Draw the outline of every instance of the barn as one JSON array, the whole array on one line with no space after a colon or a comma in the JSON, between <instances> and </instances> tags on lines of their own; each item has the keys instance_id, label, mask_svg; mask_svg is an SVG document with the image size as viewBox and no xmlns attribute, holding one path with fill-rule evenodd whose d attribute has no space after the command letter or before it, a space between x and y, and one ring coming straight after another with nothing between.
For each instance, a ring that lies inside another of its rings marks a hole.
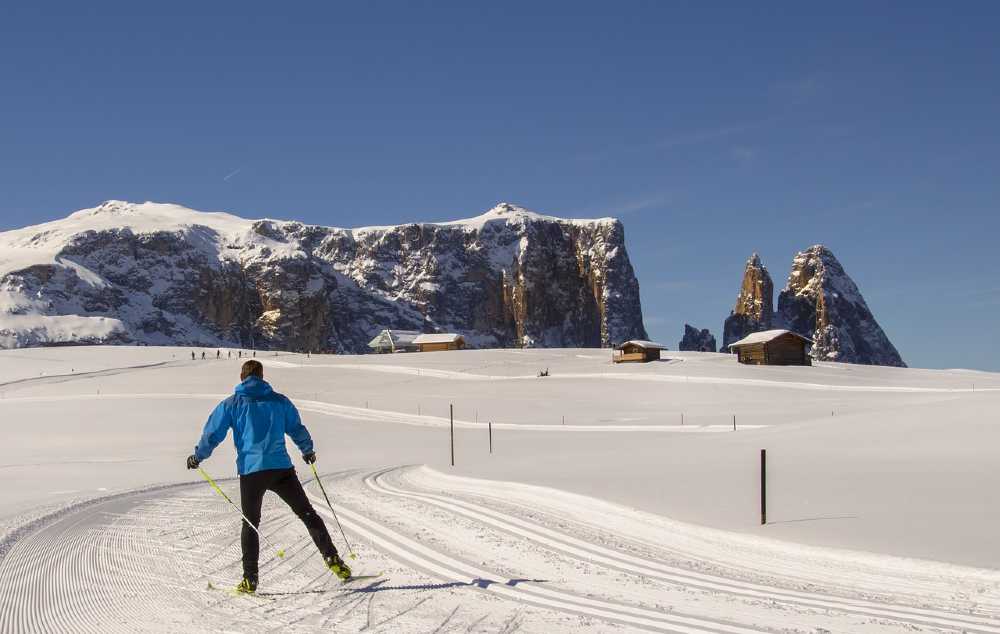
<instances>
[{"instance_id":1,"label":"barn","mask_svg":"<svg viewBox=\"0 0 1000 634\"><path fill-rule=\"evenodd\" d=\"M369 342L368 347L377 353L413 352L418 350L417 346L414 344L414 340L422 334L418 331L413 331L385 329Z\"/></svg>"},{"instance_id":2,"label":"barn","mask_svg":"<svg viewBox=\"0 0 1000 634\"><path fill-rule=\"evenodd\" d=\"M413 344L416 345L420 352L427 352L464 349L465 345L464 339L461 335L453 333L439 333L435 334L421 334L413 340Z\"/></svg>"},{"instance_id":3,"label":"barn","mask_svg":"<svg viewBox=\"0 0 1000 634\"><path fill-rule=\"evenodd\" d=\"M667 349L666 346L650 341L640 340L631 340L623 343L616 348L613 359L615 363L630 362L646 362L659 360L661 350Z\"/></svg>"},{"instance_id":4,"label":"barn","mask_svg":"<svg viewBox=\"0 0 1000 634\"><path fill-rule=\"evenodd\" d=\"M737 355L739 363L758 365L811 365L811 359L808 353L812 341L796 333L782 329L778 329L754 333L730 345L730 350Z\"/></svg>"}]
</instances>

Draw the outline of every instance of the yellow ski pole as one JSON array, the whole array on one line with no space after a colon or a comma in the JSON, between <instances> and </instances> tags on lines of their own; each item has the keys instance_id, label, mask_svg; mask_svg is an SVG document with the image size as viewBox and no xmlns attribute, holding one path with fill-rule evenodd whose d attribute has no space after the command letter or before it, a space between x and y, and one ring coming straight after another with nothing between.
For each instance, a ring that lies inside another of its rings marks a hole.
<instances>
[{"instance_id":1,"label":"yellow ski pole","mask_svg":"<svg viewBox=\"0 0 1000 634\"><path fill-rule=\"evenodd\" d=\"M346 536L335 511L326 492L321 480L318 474L314 463L310 464L316 481L319 485L321 490L341 533L345 543L348 547L349 555L352 560L356 559L357 557Z\"/></svg>"},{"instance_id":2,"label":"yellow ski pole","mask_svg":"<svg viewBox=\"0 0 1000 634\"><path fill-rule=\"evenodd\" d=\"M206 472L199 466L198 471L207 482L234 508L238 511L243 519L249 527L253 529L271 550L274 550L279 558L283 558L285 554L285 549L276 549L264 535L246 517L241 510Z\"/></svg>"}]
</instances>

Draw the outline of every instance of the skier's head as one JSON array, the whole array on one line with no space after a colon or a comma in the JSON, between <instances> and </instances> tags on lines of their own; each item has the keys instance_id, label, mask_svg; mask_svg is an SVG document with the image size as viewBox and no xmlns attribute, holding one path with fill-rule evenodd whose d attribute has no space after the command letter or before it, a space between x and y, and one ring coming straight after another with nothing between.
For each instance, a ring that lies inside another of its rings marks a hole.
<instances>
[{"instance_id":1,"label":"skier's head","mask_svg":"<svg viewBox=\"0 0 1000 634\"><path fill-rule=\"evenodd\" d=\"M263 366L259 361L253 360L249 360L243 364L241 371L241 381L246 380L249 376L254 376L260 379L263 379Z\"/></svg>"}]
</instances>

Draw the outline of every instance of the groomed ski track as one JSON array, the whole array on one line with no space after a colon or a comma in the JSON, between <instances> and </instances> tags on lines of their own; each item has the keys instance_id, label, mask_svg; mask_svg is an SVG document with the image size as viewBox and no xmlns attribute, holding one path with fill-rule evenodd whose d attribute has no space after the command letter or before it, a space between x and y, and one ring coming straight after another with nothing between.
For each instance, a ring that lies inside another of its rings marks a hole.
<instances>
[{"instance_id":1,"label":"groomed ski track","mask_svg":"<svg viewBox=\"0 0 1000 634\"><path fill-rule=\"evenodd\" d=\"M261 592L256 598L233 597L207 586L230 587L239 577L238 516L202 482L114 495L57 512L19 536L0 561L0 632L251 631L301 630L467 632L645 631L685 633L919 631L1000 633L1000 573L771 542L683 524L552 489L448 476L423 467L399 467L323 475L339 516L359 556L354 565L358 573L386 572L385 577L359 587L337 585L323 568L305 530L281 503L269 496L262 531L289 555L280 560L261 549ZM306 488L342 550L341 540L317 486L307 479ZM232 494L237 488L232 480L221 482Z\"/></svg>"}]
</instances>

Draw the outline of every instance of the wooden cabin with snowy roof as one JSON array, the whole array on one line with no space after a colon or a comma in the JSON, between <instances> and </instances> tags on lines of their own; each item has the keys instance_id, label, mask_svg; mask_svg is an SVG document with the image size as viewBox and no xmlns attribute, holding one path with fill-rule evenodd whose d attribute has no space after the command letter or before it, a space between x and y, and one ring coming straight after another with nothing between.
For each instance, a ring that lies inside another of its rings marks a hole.
<instances>
[{"instance_id":1,"label":"wooden cabin with snowy roof","mask_svg":"<svg viewBox=\"0 0 1000 634\"><path fill-rule=\"evenodd\" d=\"M730 350L737 355L738 361L743 364L762 365L795 365L810 366L812 361L808 351L813 342L802 335L783 329L777 329L753 333L729 346Z\"/></svg>"},{"instance_id":2,"label":"wooden cabin with snowy roof","mask_svg":"<svg viewBox=\"0 0 1000 634\"><path fill-rule=\"evenodd\" d=\"M435 333L431 334L421 334L412 341L417 347L420 352L444 351L449 350L459 350L465 348L465 342L462 335L454 333Z\"/></svg>"},{"instance_id":3,"label":"wooden cabin with snowy roof","mask_svg":"<svg viewBox=\"0 0 1000 634\"><path fill-rule=\"evenodd\" d=\"M631 340L623 343L616 348L613 358L614 363L631 362L646 362L660 360L660 356L661 350L667 349L667 347L654 342L642 340Z\"/></svg>"}]
</instances>

